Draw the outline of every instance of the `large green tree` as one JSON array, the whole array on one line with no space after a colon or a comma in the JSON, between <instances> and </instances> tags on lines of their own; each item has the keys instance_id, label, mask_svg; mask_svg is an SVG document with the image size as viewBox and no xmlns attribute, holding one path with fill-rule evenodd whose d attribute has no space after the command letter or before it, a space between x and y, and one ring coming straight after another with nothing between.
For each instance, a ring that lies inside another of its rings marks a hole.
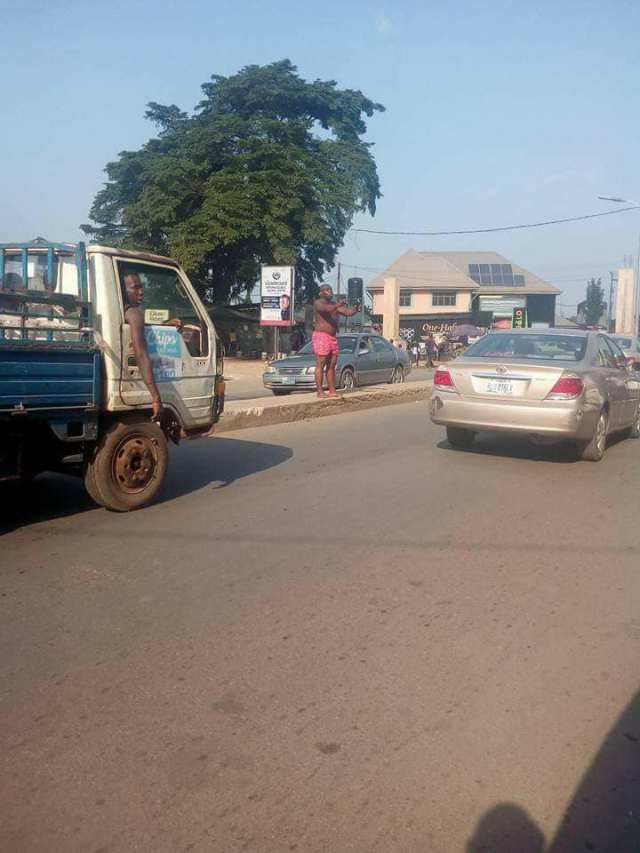
<instances>
[{"instance_id":1,"label":"large green tree","mask_svg":"<svg viewBox=\"0 0 640 853\"><path fill-rule=\"evenodd\" d=\"M155 251L178 258L207 300L223 301L251 290L258 278L260 263L296 265L299 288L308 296L330 268L357 211L374 213L381 189L370 144L361 139L366 131L365 118L384 108L357 91L337 88L335 81L304 81L290 61L285 60L264 66L248 66L229 78L215 75L202 86L204 96L191 116L174 106L149 103L146 115L160 131L137 151L125 151L106 166L108 181L95 197L90 213L91 223L82 227L93 239L108 244Z\"/></svg>"},{"instance_id":2,"label":"large green tree","mask_svg":"<svg viewBox=\"0 0 640 853\"><path fill-rule=\"evenodd\" d=\"M601 279L592 278L587 284L586 292L585 311L585 320L587 325L594 326L599 324L603 315L608 307L605 301Z\"/></svg>"}]
</instances>

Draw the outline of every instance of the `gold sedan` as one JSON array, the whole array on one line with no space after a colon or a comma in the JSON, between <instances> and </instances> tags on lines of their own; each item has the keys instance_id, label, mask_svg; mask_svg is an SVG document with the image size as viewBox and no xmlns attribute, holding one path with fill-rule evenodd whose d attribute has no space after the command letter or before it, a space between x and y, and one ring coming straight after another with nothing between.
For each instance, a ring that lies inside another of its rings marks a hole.
<instances>
[{"instance_id":1,"label":"gold sedan","mask_svg":"<svg viewBox=\"0 0 640 853\"><path fill-rule=\"evenodd\" d=\"M547 329L491 332L470 347L463 356L436 369L431 402L431 420L447 427L447 440L455 447L470 447L476 433L486 431L524 434L540 441L572 441L583 459L598 461L604 456L608 434L625 431L634 438L640 437L640 382L628 365L623 352L611 338L599 332Z\"/></svg>"}]
</instances>

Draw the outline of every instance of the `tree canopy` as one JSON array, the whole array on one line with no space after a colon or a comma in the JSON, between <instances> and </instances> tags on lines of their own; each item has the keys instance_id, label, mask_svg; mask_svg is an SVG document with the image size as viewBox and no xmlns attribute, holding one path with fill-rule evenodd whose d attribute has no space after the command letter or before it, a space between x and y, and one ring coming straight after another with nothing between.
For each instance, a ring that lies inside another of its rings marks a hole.
<instances>
[{"instance_id":1,"label":"tree canopy","mask_svg":"<svg viewBox=\"0 0 640 853\"><path fill-rule=\"evenodd\" d=\"M335 81L304 81L288 59L264 66L251 65L230 77L215 75L202 86L203 98L190 116L174 105L148 104L146 115L160 131L137 151L125 151L105 168L109 180L96 196L89 215L92 223L81 227L95 240L110 245L154 251L178 258L206 300L222 301L249 291L258 279L260 263L296 265L298 286L311 296L318 281L334 266L336 255L357 211L374 213L381 189L370 144L361 139L366 132L365 118L385 109L358 91L338 88Z\"/></svg>"},{"instance_id":2,"label":"tree canopy","mask_svg":"<svg viewBox=\"0 0 640 853\"><path fill-rule=\"evenodd\" d=\"M599 279L592 278L588 283L586 288L585 315L585 320L588 325L598 325L607 308L607 304L604 298L604 293L600 277Z\"/></svg>"}]
</instances>

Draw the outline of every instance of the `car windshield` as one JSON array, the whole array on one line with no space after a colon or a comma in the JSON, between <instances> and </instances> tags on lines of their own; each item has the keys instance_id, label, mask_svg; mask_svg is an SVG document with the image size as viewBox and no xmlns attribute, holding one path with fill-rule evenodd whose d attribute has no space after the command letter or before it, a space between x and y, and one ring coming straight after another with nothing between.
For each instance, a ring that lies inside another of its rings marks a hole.
<instances>
[{"instance_id":1,"label":"car windshield","mask_svg":"<svg viewBox=\"0 0 640 853\"><path fill-rule=\"evenodd\" d=\"M616 343L623 349L632 349L632 338L613 336L611 336L611 339Z\"/></svg>"},{"instance_id":2,"label":"car windshield","mask_svg":"<svg viewBox=\"0 0 640 853\"><path fill-rule=\"evenodd\" d=\"M471 346L465 353L465 357L501 359L527 359L568 361L577 362L583 359L585 351L587 338L582 336L539 334L530 334L514 333L512 334L489 334Z\"/></svg>"},{"instance_id":3,"label":"car windshield","mask_svg":"<svg viewBox=\"0 0 640 853\"><path fill-rule=\"evenodd\" d=\"M340 335L338 337L339 353L353 353L356 341L356 336ZM312 342L308 342L297 352L302 355L313 354L314 351Z\"/></svg>"}]
</instances>

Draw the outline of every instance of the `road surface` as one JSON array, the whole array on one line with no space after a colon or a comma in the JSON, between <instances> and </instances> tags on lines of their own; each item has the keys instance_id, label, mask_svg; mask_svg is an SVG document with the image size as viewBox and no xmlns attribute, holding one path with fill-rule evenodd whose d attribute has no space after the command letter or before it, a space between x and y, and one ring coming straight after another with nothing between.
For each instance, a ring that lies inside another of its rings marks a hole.
<instances>
[{"instance_id":1,"label":"road surface","mask_svg":"<svg viewBox=\"0 0 640 853\"><path fill-rule=\"evenodd\" d=\"M620 853L640 849L638 814L640 714L635 696L640 678L639 442L617 442L601 464L574 463L558 451L532 451L524 444L485 439L475 452L453 451L427 420L424 402L256 430L187 444L174 453L164 502L129 516L93 508L75 480L43 477L27 492L4 488L0 494L5 532L0 553L1 731L0 848L8 853L236 853L321 853L450 853L454 851L538 853L591 850Z\"/></svg>"}]
</instances>

